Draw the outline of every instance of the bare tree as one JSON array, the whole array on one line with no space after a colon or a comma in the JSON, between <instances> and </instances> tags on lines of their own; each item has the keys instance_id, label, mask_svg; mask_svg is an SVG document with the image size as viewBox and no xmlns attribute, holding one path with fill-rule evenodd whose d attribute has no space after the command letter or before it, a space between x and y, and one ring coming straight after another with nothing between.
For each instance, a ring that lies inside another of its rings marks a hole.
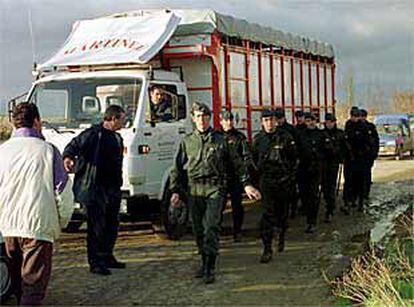
<instances>
[{"instance_id":1,"label":"bare tree","mask_svg":"<svg viewBox=\"0 0 414 307\"><path fill-rule=\"evenodd\" d=\"M414 91L395 91L392 97L392 104L393 110L394 112L407 113L414 113Z\"/></svg>"}]
</instances>

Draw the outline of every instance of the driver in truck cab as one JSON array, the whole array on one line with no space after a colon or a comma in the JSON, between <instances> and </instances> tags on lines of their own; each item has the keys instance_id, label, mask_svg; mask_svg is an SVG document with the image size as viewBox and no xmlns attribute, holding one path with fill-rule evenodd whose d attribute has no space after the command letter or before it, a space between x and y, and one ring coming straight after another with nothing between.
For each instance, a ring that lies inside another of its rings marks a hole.
<instances>
[{"instance_id":1,"label":"driver in truck cab","mask_svg":"<svg viewBox=\"0 0 414 307\"><path fill-rule=\"evenodd\" d=\"M169 96L164 94L164 90L160 86L154 85L150 89L150 104L151 116L151 120L155 122L170 121L173 117L171 103L167 98Z\"/></svg>"}]
</instances>

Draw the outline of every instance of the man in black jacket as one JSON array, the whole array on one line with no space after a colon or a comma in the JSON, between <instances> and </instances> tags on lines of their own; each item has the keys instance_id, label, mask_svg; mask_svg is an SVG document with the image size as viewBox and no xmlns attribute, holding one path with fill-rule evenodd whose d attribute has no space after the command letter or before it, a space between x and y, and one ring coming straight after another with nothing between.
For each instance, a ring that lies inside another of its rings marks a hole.
<instances>
[{"instance_id":1,"label":"man in black jacket","mask_svg":"<svg viewBox=\"0 0 414 307\"><path fill-rule=\"evenodd\" d=\"M368 201L371 188L372 180L372 168L376 159L377 159L379 151L379 136L376 127L373 123L368 121L367 118L368 112L364 109L360 109L361 117L361 121L367 125L368 131L368 135L370 151L367 157L367 165L365 178L365 182L364 197Z\"/></svg>"},{"instance_id":2,"label":"man in black jacket","mask_svg":"<svg viewBox=\"0 0 414 307\"><path fill-rule=\"evenodd\" d=\"M87 253L91 273L103 275L112 274L108 268L125 268L125 264L117 261L113 255L113 250L117 236L119 223L118 216L120 210L122 177L123 143L122 138L116 131L122 128L125 116L125 112L120 106L112 105L105 111L103 123L89 128L73 139L66 147L63 154L64 166L67 172L74 170L75 176L73 189L76 201L82 204L86 210L87 220Z\"/></svg>"},{"instance_id":3,"label":"man in black jacket","mask_svg":"<svg viewBox=\"0 0 414 307\"><path fill-rule=\"evenodd\" d=\"M319 188L321 173L322 149L322 132L316 127L316 117L311 113L306 113L305 117L307 128L300 133L298 146L299 158L299 168L298 172L299 176L299 187L300 197L306 213L307 223L306 233L313 233L315 229L319 207L320 199L319 200L320 193Z\"/></svg>"},{"instance_id":4,"label":"man in black jacket","mask_svg":"<svg viewBox=\"0 0 414 307\"><path fill-rule=\"evenodd\" d=\"M335 210L336 195L335 195L338 177L339 166L343 161L344 155L346 148L344 135L344 131L338 128L336 124L336 117L331 113L326 113L325 118L324 129L322 130L323 140L323 154L324 158L322 162L322 171L321 190L322 190L326 206L325 218L325 222L330 222Z\"/></svg>"}]
</instances>

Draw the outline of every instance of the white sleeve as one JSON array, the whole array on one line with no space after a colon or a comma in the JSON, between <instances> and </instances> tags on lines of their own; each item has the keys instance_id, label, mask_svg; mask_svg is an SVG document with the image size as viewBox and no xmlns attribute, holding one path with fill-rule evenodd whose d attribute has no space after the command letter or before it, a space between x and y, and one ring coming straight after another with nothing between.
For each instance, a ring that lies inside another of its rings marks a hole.
<instances>
[{"instance_id":1,"label":"white sleeve","mask_svg":"<svg viewBox=\"0 0 414 307\"><path fill-rule=\"evenodd\" d=\"M68 180L64 189L61 193L56 193L56 202L58 211L60 227L63 229L67 226L71 218L72 214L74 210L74 197L72 189L73 183L73 177L69 176Z\"/></svg>"}]
</instances>

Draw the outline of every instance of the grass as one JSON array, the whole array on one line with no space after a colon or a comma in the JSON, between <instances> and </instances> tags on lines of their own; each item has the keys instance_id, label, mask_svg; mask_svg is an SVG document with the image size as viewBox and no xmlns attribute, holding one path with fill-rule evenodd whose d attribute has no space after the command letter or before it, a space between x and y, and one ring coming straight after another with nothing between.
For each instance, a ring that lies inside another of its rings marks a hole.
<instances>
[{"instance_id":1,"label":"grass","mask_svg":"<svg viewBox=\"0 0 414 307\"><path fill-rule=\"evenodd\" d=\"M414 302L414 235L412 210L396 220L396 234L389 242L381 253L372 249L352 262L351 269L341 279L331 282L334 294L337 298L337 306L349 306L354 304L368 306L413 306Z\"/></svg>"},{"instance_id":2,"label":"grass","mask_svg":"<svg viewBox=\"0 0 414 307\"><path fill-rule=\"evenodd\" d=\"M0 117L0 140L5 140L9 138L11 134L12 130L12 126L11 125L6 117Z\"/></svg>"}]
</instances>

